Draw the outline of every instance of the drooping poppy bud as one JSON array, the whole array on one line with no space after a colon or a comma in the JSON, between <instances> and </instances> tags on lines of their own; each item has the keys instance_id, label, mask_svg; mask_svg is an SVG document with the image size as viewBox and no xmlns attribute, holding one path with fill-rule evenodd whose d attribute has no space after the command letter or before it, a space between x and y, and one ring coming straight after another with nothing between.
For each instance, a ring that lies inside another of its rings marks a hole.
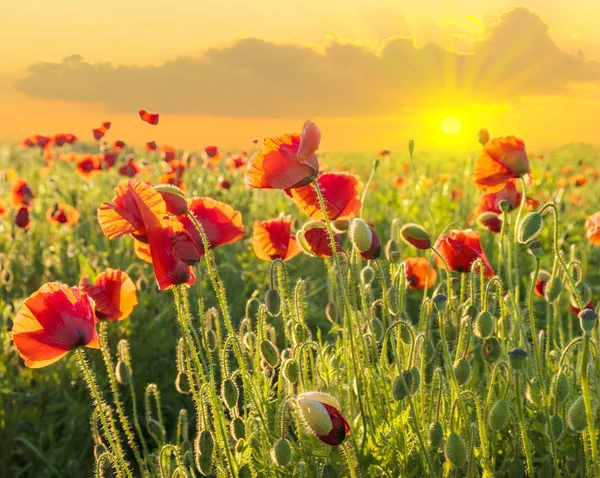
<instances>
[{"instance_id":1,"label":"drooping poppy bud","mask_svg":"<svg viewBox=\"0 0 600 478\"><path fill-rule=\"evenodd\" d=\"M429 234L420 225L414 224L405 224L401 229L400 234L403 239L409 244L419 249L425 250L431 248L431 240Z\"/></svg>"},{"instance_id":2,"label":"drooping poppy bud","mask_svg":"<svg viewBox=\"0 0 600 478\"><path fill-rule=\"evenodd\" d=\"M331 446L337 446L343 443L347 435L350 430L350 426L340 411L340 406L337 400L332 396L326 393L318 392L306 392L301 394L297 397L297 401L302 417L307 425L321 441Z\"/></svg>"}]
</instances>

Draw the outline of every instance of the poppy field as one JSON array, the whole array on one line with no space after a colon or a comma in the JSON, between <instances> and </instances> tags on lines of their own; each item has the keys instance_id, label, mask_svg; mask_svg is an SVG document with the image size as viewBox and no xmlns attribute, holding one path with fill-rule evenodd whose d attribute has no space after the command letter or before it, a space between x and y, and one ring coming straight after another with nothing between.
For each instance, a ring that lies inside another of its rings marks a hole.
<instances>
[{"instance_id":1,"label":"poppy field","mask_svg":"<svg viewBox=\"0 0 600 478\"><path fill-rule=\"evenodd\" d=\"M525 138L492 136L482 128L470 149L454 156L426 153L428 147L409 140L405 150L354 154L319 151L323 132L312 120L299 125L298 132L272 131L272 136L249 143L247 151L227 151L213 145L196 152L150 141L140 149L115 138L119 131L106 120L81 139L72 134L36 135L0 150L0 357L0 475L10 477L426 477L600 476L600 372L598 312L600 292L600 151L578 143L550 151L530 151ZM160 127L160 114L141 109L138 117L152 127Z\"/></svg>"}]
</instances>

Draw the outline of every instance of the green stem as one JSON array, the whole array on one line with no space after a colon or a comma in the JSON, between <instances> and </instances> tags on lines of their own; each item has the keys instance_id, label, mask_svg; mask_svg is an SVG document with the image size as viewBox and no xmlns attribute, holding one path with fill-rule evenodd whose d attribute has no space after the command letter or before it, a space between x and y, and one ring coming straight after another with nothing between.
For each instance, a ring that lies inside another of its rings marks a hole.
<instances>
[{"instance_id":1,"label":"green stem","mask_svg":"<svg viewBox=\"0 0 600 478\"><path fill-rule=\"evenodd\" d=\"M521 430L524 451L526 458L528 477L534 478L534 471L529 440L527 434L526 426L524 417L521 391L520 372L514 373L515 385L515 396L517 404L517 411L519 423Z\"/></svg>"},{"instance_id":2,"label":"green stem","mask_svg":"<svg viewBox=\"0 0 600 478\"><path fill-rule=\"evenodd\" d=\"M594 473L594 477L600 477L600 464L598 461L598 456L596 440L596 435L593 410L590 396L588 374L588 360L591 336L587 331L584 335L584 344L581 365L581 382L587 421L591 448Z\"/></svg>"}]
</instances>

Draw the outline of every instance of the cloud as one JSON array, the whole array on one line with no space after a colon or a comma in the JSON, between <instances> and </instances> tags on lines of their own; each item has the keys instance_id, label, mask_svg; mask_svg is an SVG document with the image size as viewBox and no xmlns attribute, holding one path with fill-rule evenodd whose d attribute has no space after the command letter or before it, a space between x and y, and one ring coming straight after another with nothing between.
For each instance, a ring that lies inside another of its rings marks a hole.
<instances>
[{"instance_id":1,"label":"cloud","mask_svg":"<svg viewBox=\"0 0 600 478\"><path fill-rule=\"evenodd\" d=\"M517 8L500 16L496 23L489 25L468 53L457 53L430 42L418 49L412 39L397 37L386 40L378 51L332 36L321 46L272 43L255 38L241 39L229 44L209 49L197 56L178 57L159 66L116 66L109 63L88 63L81 56L73 55L58 63L37 63L27 68L26 75L13 85L20 91L34 98L98 103L116 111L136 111L140 106L163 113L251 117L306 117L310 116L357 117L396 115L408 109L439 103L447 107L466 103L507 102L521 98L565 92L574 83L597 82L600 78L600 63L588 60L581 54L574 55L561 50L551 38L548 27L539 16L524 8Z\"/></svg>"}]
</instances>

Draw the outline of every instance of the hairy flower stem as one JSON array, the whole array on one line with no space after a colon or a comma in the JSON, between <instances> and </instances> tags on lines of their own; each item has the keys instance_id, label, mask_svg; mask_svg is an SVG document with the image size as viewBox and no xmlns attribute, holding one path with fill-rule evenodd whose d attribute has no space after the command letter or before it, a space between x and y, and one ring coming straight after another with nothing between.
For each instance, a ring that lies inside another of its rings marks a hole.
<instances>
[{"instance_id":1,"label":"hairy flower stem","mask_svg":"<svg viewBox=\"0 0 600 478\"><path fill-rule=\"evenodd\" d=\"M535 270L530 284L530 288L528 298L529 320L537 374L540 385L540 390L542 398L544 413L551 444L551 452L553 459L554 472L556 477L561 476L558 460L558 452L556 448L556 443L550 417L544 374L541 361L540 347L538 341L537 331L535 323L533 304L533 298L535 286L539 274L540 266L540 259L536 258Z\"/></svg>"},{"instance_id":2,"label":"hairy flower stem","mask_svg":"<svg viewBox=\"0 0 600 478\"><path fill-rule=\"evenodd\" d=\"M354 321L354 315L351 306L347 288L346 288L344 275L340 264L334 235L325 205L321 189L315 177L313 183L319 200L320 208L323 214L331 243L332 254L338 273L342 291L346 316L350 326L350 330L347 334L350 342L351 357L354 374L357 381L359 410L360 409L363 426L363 433L360 454L362 456L366 442L367 430L367 422L364 410L362 395L360 388L360 377L358 367L358 358L356 352L354 340L354 332L355 328Z\"/></svg>"},{"instance_id":3,"label":"hairy flower stem","mask_svg":"<svg viewBox=\"0 0 600 478\"><path fill-rule=\"evenodd\" d=\"M524 453L525 453L527 466L527 473L530 478L534 478L533 459L532 461L531 449L528 437L523 410L523 404L522 402L523 398L521 392L521 379L520 381L521 373L519 372L514 373L515 389L515 396L517 407L517 413L522 437Z\"/></svg>"},{"instance_id":4,"label":"hairy flower stem","mask_svg":"<svg viewBox=\"0 0 600 478\"><path fill-rule=\"evenodd\" d=\"M132 428L119 396L114 366L110 352L108 341L108 324L106 320L100 320L100 330L99 334L101 342L101 349L103 358L109 379L110 386L117 412L118 417L124 431L128 443L133 452L135 458L138 464L140 471L143 476L147 475L148 471L139 451Z\"/></svg>"},{"instance_id":5,"label":"hairy flower stem","mask_svg":"<svg viewBox=\"0 0 600 478\"><path fill-rule=\"evenodd\" d=\"M118 472L118 476L122 476L123 470L128 478L133 478L133 475L123 455L122 449L117 437L113 437L111 433L111 429L107 421L106 416L107 411L104 408L104 401L96 383L93 373L90 368L86 358L85 353L81 347L76 349L76 353L79 367L83 373L87 384L92 396L94 403L98 408L100 418L104 432L112 452L117 458L121 472Z\"/></svg>"},{"instance_id":6,"label":"hairy flower stem","mask_svg":"<svg viewBox=\"0 0 600 478\"><path fill-rule=\"evenodd\" d=\"M581 384L586 414L592 457L594 472L594 477L600 477L600 464L598 461L598 454L596 440L596 434L594 420L594 415L590 397L588 370L588 360L591 336L589 332L584 333L584 343L581 364Z\"/></svg>"}]
</instances>

